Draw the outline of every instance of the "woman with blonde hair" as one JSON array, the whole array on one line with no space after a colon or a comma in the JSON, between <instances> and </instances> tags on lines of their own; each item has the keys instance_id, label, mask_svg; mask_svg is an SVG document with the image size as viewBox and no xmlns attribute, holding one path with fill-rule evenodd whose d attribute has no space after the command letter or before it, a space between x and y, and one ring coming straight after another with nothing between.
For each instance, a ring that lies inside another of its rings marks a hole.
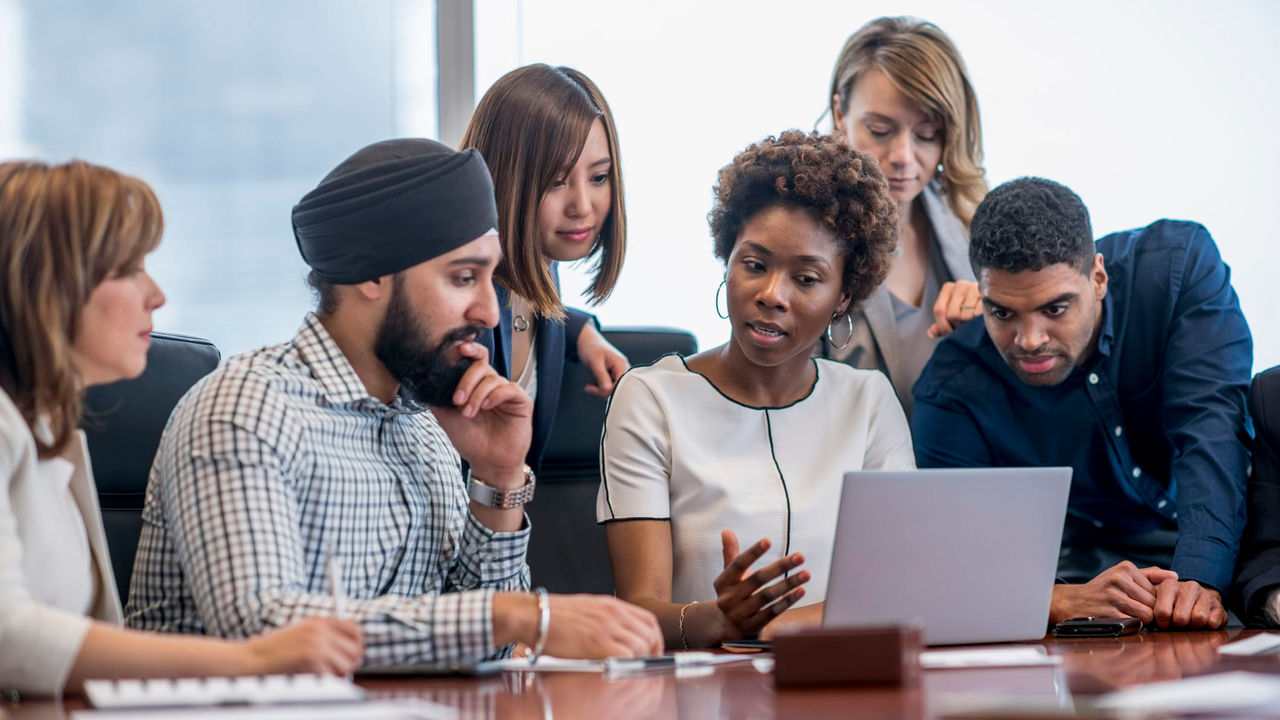
<instances>
[{"instance_id":1,"label":"woman with blonde hair","mask_svg":"<svg viewBox=\"0 0 1280 720\"><path fill-rule=\"evenodd\" d=\"M823 354L861 368L879 368L890 377L908 415L912 407L911 389L939 338L981 313L979 293L968 261L968 222L987 191L982 164L982 139L977 101L957 48L937 26L914 18L885 18L871 21L848 38L833 68L829 99L835 132L877 160L899 207L898 245L887 281L861 307L835 321L823 341Z\"/></svg>"},{"instance_id":2,"label":"woman with blonde hair","mask_svg":"<svg viewBox=\"0 0 1280 720\"><path fill-rule=\"evenodd\" d=\"M140 375L146 363L152 312L163 304L165 297L143 267L144 258L160 241L163 224L159 203L150 188L138 179L77 160L57 167L37 162L0 163L0 394L0 688L45 695L76 688L87 678L178 677L308 671L346 673L358 665L362 652L361 632L353 623L320 617L243 642L144 633L120 629L121 612L83 434L78 431L84 388Z\"/></svg>"},{"instance_id":3,"label":"woman with blonde hair","mask_svg":"<svg viewBox=\"0 0 1280 720\"><path fill-rule=\"evenodd\" d=\"M591 259L594 278L588 292L593 305L609 297L621 272L626 246L626 220L617 135L612 113L597 85L573 68L535 64L512 70L494 83L478 104L460 146L479 149L490 169L497 203L503 255L494 277L501 311L499 327L480 334L480 341L491 349L493 367L520 385L535 399L533 436L527 463L537 469L556 413L565 360L579 361L590 369L596 382L584 389L606 398L628 365L626 358L603 337L593 316L564 306L560 294L556 263Z\"/></svg>"}]
</instances>

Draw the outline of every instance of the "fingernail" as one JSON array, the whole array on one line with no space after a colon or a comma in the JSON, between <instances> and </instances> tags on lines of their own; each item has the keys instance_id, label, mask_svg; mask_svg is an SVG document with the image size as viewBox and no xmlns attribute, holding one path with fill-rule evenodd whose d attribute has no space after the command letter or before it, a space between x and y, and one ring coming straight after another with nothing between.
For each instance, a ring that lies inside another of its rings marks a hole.
<instances>
[{"instance_id":1,"label":"fingernail","mask_svg":"<svg viewBox=\"0 0 1280 720\"><path fill-rule=\"evenodd\" d=\"M453 397L453 401L455 405L460 405L466 400L464 391L456 391Z\"/></svg>"}]
</instances>

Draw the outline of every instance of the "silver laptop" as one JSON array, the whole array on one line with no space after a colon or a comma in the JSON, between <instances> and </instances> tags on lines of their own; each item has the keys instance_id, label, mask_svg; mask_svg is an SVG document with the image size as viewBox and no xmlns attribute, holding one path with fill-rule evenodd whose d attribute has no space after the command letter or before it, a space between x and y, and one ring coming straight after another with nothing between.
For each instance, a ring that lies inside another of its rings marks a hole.
<instances>
[{"instance_id":1,"label":"silver laptop","mask_svg":"<svg viewBox=\"0 0 1280 720\"><path fill-rule=\"evenodd\" d=\"M931 645L1033 640L1045 636L1071 480L1071 467L849 472L845 475L823 623L827 626L897 623L915 623L923 626L925 643Z\"/></svg>"}]
</instances>

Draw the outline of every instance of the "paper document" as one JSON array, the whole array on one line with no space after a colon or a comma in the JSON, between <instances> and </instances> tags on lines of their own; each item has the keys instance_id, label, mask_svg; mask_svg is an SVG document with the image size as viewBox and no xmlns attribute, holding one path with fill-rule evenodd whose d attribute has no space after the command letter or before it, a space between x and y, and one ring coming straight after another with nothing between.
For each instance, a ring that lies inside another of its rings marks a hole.
<instances>
[{"instance_id":1,"label":"paper document","mask_svg":"<svg viewBox=\"0 0 1280 720\"><path fill-rule=\"evenodd\" d=\"M920 661L923 669L940 669L1058 665L1062 660L1057 656L1048 655L1042 646L1010 646L1006 647L971 649L937 650L924 651L920 653Z\"/></svg>"},{"instance_id":2,"label":"paper document","mask_svg":"<svg viewBox=\"0 0 1280 720\"><path fill-rule=\"evenodd\" d=\"M1202 714L1213 715L1233 711L1263 709L1280 712L1280 676L1246 672L1230 672L1195 677L1188 679L1139 685L1110 693L1099 698L1093 704L1094 708L1123 713L1153 713Z\"/></svg>"},{"instance_id":3,"label":"paper document","mask_svg":"<svg viewBox=\"0 0 1280 720\"><path fill-rule=\"evenodd\" d=\"M1242 640L1223 645L1218 648L1218 653L1225 655L1231 655L1242 656L1266 654L1280 652L1280 633L1262 633Z\"/></svg>"},{"instance_id":4,"label":"paper document","mask_svg":"<svg viewBox=\"0 0 1280 720\"><path fill-rule=\"evenodd\" d=\"M633 659L589 660L567 659L544 655L531 664L527 658L516 658L500 661L502 671L519 672L587 672L600 673L610 670L616 674L667 669L686 669L694 667L709 667L717 665L743 662L758 655L724 654L694 651L685 651L649 659Z\"/></svg>"}]
</instances>

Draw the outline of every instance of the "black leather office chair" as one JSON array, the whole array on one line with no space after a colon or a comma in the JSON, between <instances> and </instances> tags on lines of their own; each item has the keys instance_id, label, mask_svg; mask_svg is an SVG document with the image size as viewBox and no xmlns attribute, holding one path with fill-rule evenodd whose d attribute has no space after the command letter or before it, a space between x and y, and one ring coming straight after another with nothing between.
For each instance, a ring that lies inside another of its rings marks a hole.
<instances>
[{"instance_id":1,"label":"black leather office chair","mask_svg":"<svg viewBox=\"0 0 1280 720\"><path fill-rule=\"evenodd\" d=\"M149 472L164 428L176 403L188 389L217 366L221 354L212 343L204 339L174 334L152 333L147 368L140 377L90 389L86 394L83 427L85 431L114 572L122 602L127 599L133 564L141 528L141 516Z\"/></svg>"},{"instance_id":2,"label":"black leather office chair","mask_svg":"<svg viewBox=\"0 0 1280 720\"><path fill-rule=\"evenodd\" d=\"M599 482L599 444L605 416L605 401L584 392L582 388L593 380L584 366L571 363L566 365L556 419L544 455L535 498L526 508L533 526L528 553L533 583L554 592L588 592L609 594L613 592L613 579L602 527L596 524L595 506ZM687 356L697 351L696 339L688 331L651 327L620 327L605 330L603 335L636 365L647 364L672 351Z\"/></svg>"}]
</instances>

